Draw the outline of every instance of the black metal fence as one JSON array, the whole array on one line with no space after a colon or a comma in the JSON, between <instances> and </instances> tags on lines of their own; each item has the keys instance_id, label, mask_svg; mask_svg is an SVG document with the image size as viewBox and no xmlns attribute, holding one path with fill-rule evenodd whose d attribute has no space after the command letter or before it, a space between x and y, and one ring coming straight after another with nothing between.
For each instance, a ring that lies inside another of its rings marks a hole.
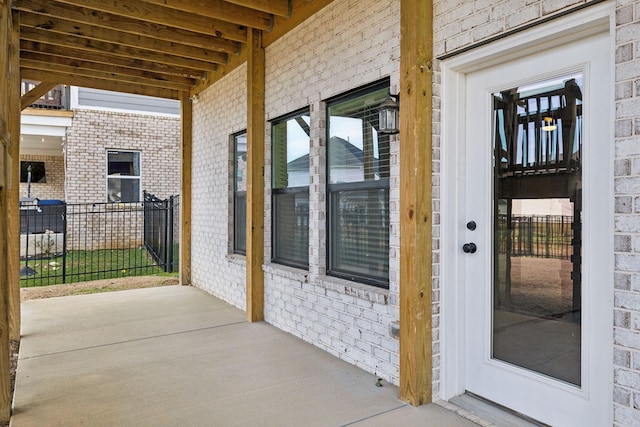
<instances>
[{"instance_id":1,"label":"black metal fence","mask_svg":"<svg viewBox=\"0 0 640 427\"><path fill-rule=\"evenodd\" d=\"M525 256L562 259L571 259L573 252L574 233L573 216L551 215L535 216L517 216L511 217L510 224L507 215L500 215L498 224L499 250L502 254L508 252L513 256Z\"/></svg>"},{"instance_id":2,"label":"black metal fence","mask_svg":"<svg viewBox=\"0 0 640 427\"><path fill-rule=\"evenodd\" d=\"M21 286L37 286L130 276L136 276L178 271L178 262L173 258L157 258L147 248L152 246L145 241L145 237L154 238L155 234L166 234L166 246L170 246L177 253L179 226L174 212L178 204L173 203L171 208L145 203L101 203L83 204L49 203L41 201L38 205L21 207L20 246ZM178 228L169 234L164 230L154 230L154 226L160 226L159 217L171 215L171 223ZM149 224L145 221L156 221Z\"/></svg>"},{"instance_id":3,"label":"black metal fence","mask_svg":"<svg viewBox=\"0 0 640 427\"><path fill-rule=\"evenodd\" d=\"M179 196L172 196L166 200L162 200L151 194L144 191L144 243L146 248L158 265L162 267L165 272L172 272L178 270L179 257L178 237L179 226L178 222L179 218L179 206L180 200Z\"/></svg>"}]
</instances>

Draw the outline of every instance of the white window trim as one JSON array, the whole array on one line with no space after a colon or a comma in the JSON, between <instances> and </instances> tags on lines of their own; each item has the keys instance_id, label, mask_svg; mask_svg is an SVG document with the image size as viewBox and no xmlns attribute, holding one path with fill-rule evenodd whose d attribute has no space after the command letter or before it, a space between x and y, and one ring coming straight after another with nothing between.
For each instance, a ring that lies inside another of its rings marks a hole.
<instances>
[{"instance_id":1,"label":"white window trim","mask_svg":"<svg viewBox=\"0 0 640 427\"><path fill-rule=\"evenodd\" d=\"M109 190L108 183L110 178L139 180L140 184L139 186L138 203L143 201L142 196L143 192L142 185L142 178L143 174L142 165L142 152L139 150L134 150L114 148L107 148L105 151L106 172L105 177L105 189L106 203L125 203L123 202L110 202L108 194ZM109 168L109 152L111 151L125 152L132 153L137 153L139 154L138 158L139 162L138 169L139 167L139 175L135 177L133 176L111 175L108 174Z\"/></svg>"}]
</instances>

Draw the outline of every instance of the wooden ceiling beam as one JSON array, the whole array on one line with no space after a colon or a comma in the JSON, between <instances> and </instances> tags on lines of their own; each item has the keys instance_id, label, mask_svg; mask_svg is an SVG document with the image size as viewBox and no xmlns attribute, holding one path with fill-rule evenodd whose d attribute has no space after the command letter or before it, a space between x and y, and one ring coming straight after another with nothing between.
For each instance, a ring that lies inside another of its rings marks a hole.
<instances>
[{"instance_id":1,"label":"wooden ceiling beam","mask_svg":"<svg viewBox=\"0 0 640 427\"><path fill-rule=\"evenodd\" d=\"M258 29L265 31L272 29L273 20L271 14L247 7L220 0L142 0L143 2L151 4L157 7L164 7L184 12L188 12L210 18L219 19L247 27Z\"/></svg>"},{"instance_id":2,"label":"wooden ceiling beam","mask_svg":"<svg viewBox=\"0 0 640 427\"><path fill-rule=\"evenodd\" d=\"M246 7L282 17L287 17L291 14L290 0L226 0L226 2Z\"/></svg>"},{"instance_id":3,"label":"wooden ceiling beam","mask_svg":"<svg viewBox=\"0 0 640 427\"><path fill-rule=\"evenodd\" d=\"M63 19L83 24L152 38L179 43L211 50L237 54L240 49L240 42L171 27L165 25L149 23L136 19L123 17L103 12L92 11L88 9L71 5L66 5L50 2L44 4L35 0L16 0L13 8L19 10L24 13L34 13L42 16Z\"/></svg>"},{"instance_id":4,"label":"wooden ceiling beam","mask_svg":"<svg viewBox=\"0 0 640 427\"><path fill-rule=\"evenodd\" d=\"M117 73L123 70L116 67L112 67L103 69L92 69L37 61L26 59L21 59L21 69L40 70L47 72L52 72L77 76L81 76L98 79L116 81L135 84L181 90L189 90L190 84L179 83L168 81L160 81L156 79Z\"/></svg>"},{"instance_id":5,"label":"wooden ceiling beam","mask_svg":"<svg viewBox=\"0 0 640 427\"><path fill-rule=\"evenodd\" d=\"M102 53L70 48L62 46L58 46L37 42L22 40L20 45L21 53L47 54L72 59L88 61L99 64L114 65L143 71L147 71L159 73L192 78L199 80L204 80L208 74L205 71L175 66L131 58L127 58L116 56L106 56Z\"/></svg>"},{"instance_id":6,"label":"wooden ceiling beam","mask_svg":"<svg viewBox=\"0 0 640 427\"><path fill-rule=\"evenodd\" d=\"M21 28L32 28L64 35L71 35L109 43L113 43L138 49L144 49L161 53L170 52L184 57L217 63L226 63L228 58L226 53L175 43L144 36L135 35L67 20L29 13L21 11Z\"/></svg>"},{"instance_id":7,"label":"wooden ceiling beam","mask_svg":"<svg viewBox=\"0 0 640 427\"><path fill-rule=\"evenodd\" d=\"M211 35L245 43L247 39L247 32L245 28L233 23L200 15L167 8L136 0L125 1L109 0L59 0L55 2L86 8L93 11L99 11L134 19L178 28L199 33Z\"/></svg>"},{"instance_id":8,"label":"wooden ceiling beam","mask_svg":"<svg viewBox=\"0 0 640 427\"><path fill-rule=\"evenodd\" d=\"M39 70L35 69L23 68L21 70L22 78L39 81L56 81L62 84L91 88L134 94L150 96L171 99L179 99L181 91L170 89L136 84L120 81L107 80L96 78L56 72Z\"/></svg>"},{"instance_id":9,"label":"wooden ceiling beam","mask_svg":"<svg viewBox=\"0 0 640 427\"><path fill-rule=\"evenodd\" d=\"M60 35L54 38L46 31L28 28L21 29L21 39L30 41L83 50L100 53L106 57L112 56L145 60L151 62L159 62L165 64L191 68L206 71L210 71L215 69L216 64L199 60L145 50L141 49L137 49L112 43L103 42L70 35Z\"/></svg>"},{"instance_id":10,"label":"wooden ceiling beam","mask_svg":"<svg viewBox=\"0 0 640 427\"><path fill-rule=\"evenodd\" d=\"M108 65L64 57L45 54L29 52L20 52L21 63L26 67L42 69L47 64L57 65L71 68L79 70L78 74L85 75L90 72L107 72L116 75L121 75L141 78L149 80L156 80L161 87L165 83L172 83L178 85L175 88L191 87L196 83L194 79L173 75L154 72L150 70L140 70L114 65ZM41 66L29 65L33 63L42 64Z\"/></svg>"}]
</instances>

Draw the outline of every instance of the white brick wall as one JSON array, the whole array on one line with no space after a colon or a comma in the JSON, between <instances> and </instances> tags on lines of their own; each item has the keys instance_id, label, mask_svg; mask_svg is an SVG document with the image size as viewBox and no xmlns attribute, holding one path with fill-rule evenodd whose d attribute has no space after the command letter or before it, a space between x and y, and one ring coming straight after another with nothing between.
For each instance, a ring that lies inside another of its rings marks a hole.
<instances>
[{"instance_id":1,"label":"white brick wall","mask_svg":"<svg viewBox=\"0 0 640 427\"><path fill-rule=\"evenodd\" d=\"M546 17L566 10L588 2L583 0L442 0L434 0L434 55L438 57L501 34Z\"/></svg>"},{"instance_id":2,"label":"white brick wall","mask_svg":"<svg viewBox=\"0 0 640 427\"><path fill-rule=\"evenodd\" d=\"M326 258L325 136L326 120L323 100L389 75L393 92L397 92L399 84L399 1L354 0L333 2L309 20L266 49L266 120L309 106L312 120L310 206L310 267L308 272L270 264L270 128L267 123L265 182L265 315L267 321L394 383L398 383L398 342L388 336L389 322L399 319L398 294L398 249L399 245L398 194L398 140L392 146L390 252L390 290L386 291L325 276ZM640 267L640 197L638 193L640 176L640 3L632 0L617 0L616 44L616 230L615 391L614 396L616 419L619 425L640 422L640 353ZM195 283L239 307L244 307L244 260L229 255L231 214L229 134L245 128L245 69L238 69L205 92L194 107L194 245L192 249ZM437 58L545 18L586 4L584 0L543 0L463 1L436 0L434 6L434 51ZM433 206L434 211L433 246L433 358L434 398L440 394L440 149L440 71L436 60L434 77ZM211 198L224 197L215 204Z\"/></svg>"},{"instance_id":3,"label":"white brick wall","mask_svg":"<svg viewBox=\"0 0 640 427\"><path fill-rule=\"evenodd\" d=\"M326 136L325 99L390 76L393 93L398 91L399 47L399 3L395 1L360 0L335 2L266 49L266 112L268 120L306 107L310 107L311 121L310 268L308 272L269 263L271 251L270 154L270 125L266 125L265 174L265 320L341 358L394 383L398 382L398 341L389 335L389 323L399 319L398 297L398 142L392 142L391 193L391 230L390 291L325 276L326 266L326 187L325 160ZM246 127L245 68L239 68L201 94L194 109L193 219L192 275L194 284L241 308L245 307L245 274L244 257L229 256L232 231L228 226L232 212L229 135Z\"/></svg>"},{"instance_id":4,"label":"white brick wall","mask_svg":"<svg viewBox=\"0 0 640 427\"><path fill-rule=\"evenodd\" d=\"M640 425L640 185L640 90L640 2L618 0L616 4L615 99L615 213L615 237L614 354L614 422L618 426Z\"/></svg>"},{"instance_id":5,"label":"white brick wall","mask_svg":"<svg viewBox=\"0 0 640 427\"><path fill-rule=\"evenodd\" d=\"M67 203L87 203L106 202L106 149L135 150L141 152L141 167L142 177L141 188L163 199L180 192L180 119L175 117L162 117L147 115L81 109L75 110L72 125L67 131L67 141L65 145L67 164L66 199Z\"/></svg>"},{"instance_id":6,"label":"white brick wall","mask_svg":"<svg viewBox=\"0 0 640 427\"><path fill-rule=\"evenodd\" d=\"M390 245L390 290L386 290L325 276L326 266L326 179L325 164L326 136L326 109L323 100L390 76L393 93L397 93L399 62L399 2L362 0L347 2L334 2L266 49L266 76L265 105L268 120L308 106L311 114L310 257L309 274L275 264L267 264L265 274L265 320L351 363L394 383L398 383L398 341L389 335L389 323L399 319L398 298L398 253L399 249L398 224L398 143L394 140L391 151L392 161L390 187L391 222ZM271 213L269 200L266 206L265 224L270 224ZM270 159L270 139L267 131L266 158ZM270 254L270 237L264 251ZM271 169L268 159L266 170Z\"/></svg>"},{"instance_id":7,"label":"white brick wall","mask_svg":"<svg viewBox=\"0 0 640 427\"><path fill-rule=\"evenodd\" d=\"M233 227L233 165L232 146L230 135L246 129L246 65L243 65L199 95L197 101L193 106L193 112L192 209L192 284L205 290L241 309L245 309L245 257L232 255Z\"/></svg>"}]
</instances>

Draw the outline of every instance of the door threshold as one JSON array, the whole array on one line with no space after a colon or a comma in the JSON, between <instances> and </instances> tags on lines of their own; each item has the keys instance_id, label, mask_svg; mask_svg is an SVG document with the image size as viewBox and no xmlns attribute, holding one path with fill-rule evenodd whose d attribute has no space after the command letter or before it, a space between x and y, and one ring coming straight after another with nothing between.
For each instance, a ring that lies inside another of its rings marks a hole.
<instances>
[{"instance_id":1,"label":"door threshold","mask_svg":"<svg viewBox=\"0 0 640 427\"><path fill-rule=\"evenodd\" d=\"M491 401L488 400L467 391L466 393L450 399L448 402L485 420L497 427L551 427L547 424L543 423Z\"/></svg>"}]
</instances>

